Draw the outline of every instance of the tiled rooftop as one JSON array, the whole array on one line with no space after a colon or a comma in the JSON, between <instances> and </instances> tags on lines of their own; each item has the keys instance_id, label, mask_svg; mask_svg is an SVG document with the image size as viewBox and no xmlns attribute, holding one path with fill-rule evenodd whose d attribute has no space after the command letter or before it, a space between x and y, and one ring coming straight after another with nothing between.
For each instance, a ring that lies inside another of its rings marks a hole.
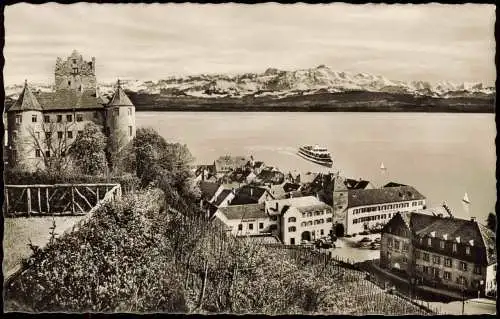
<instances>
[{"instance_id":1,"label":"tiled rooftop","mask_svg":"<svg viewBox=\"0 0 500 319\"><path fill-rule=\"evenodd\" d=\"M350 190L348 194L348 207L355 207L388 203L399 202L414 200L422 200L426 198L414 188L410 186L401 186L399 187L395 187L372 189L364 189Z\"/></svg>"},{"instance_id":2,"label":"tiled rooftop","mask_svg":"<svg viewBox=\"0 0 500 319\"><path fill-rule=\"evenodd\" d=\"M265 218L268 216L265 212L264 205L263 203L261 204L255 204L237 205L233 205L219 208L219 212L224 215L227 219L232 220L237 220L253 218Z\"/></svg>"}]
</instances>

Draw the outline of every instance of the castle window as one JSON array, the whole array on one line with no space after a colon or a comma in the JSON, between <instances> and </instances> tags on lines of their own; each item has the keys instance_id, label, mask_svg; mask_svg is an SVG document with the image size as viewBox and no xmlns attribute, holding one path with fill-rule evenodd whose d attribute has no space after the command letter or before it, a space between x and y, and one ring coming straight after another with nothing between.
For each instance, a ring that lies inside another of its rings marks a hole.
<instances>
[{"instance_id":1,"label":"castle window","mask_svg":"<svg viewBox=\"0 0 500 319\"><path fill-rule=\"evenodd\" d=\"M83 133L82 129L81 131L80 129L78 132L78 135L82 135Z\"/></svg>"},{"instance_id":2,"label":"castle window","mask_svg":"<svg viewBox=\"0 0 500 319\"><path fill-rule=\"evenodd\" d=\"M32 115L32 122L35 123L37 122L37 115Z\"/></svg>"},{"instance_id":3,"label":"castle window","mask_svg":"<svg viewBox=\"0 0 500 319\"><path fill-rule=\"evenodd\" d=\"M67 133L67 137L70 139L74 138L73 137L73 132L72 131L68 131Z\"/></svg>"},{"instance_id":4,"label":"castle window","mask_svg":"<svg viewBox=\"0 0 500 319\"><path fill-rule=\"evenodd\" d=\"M323 236L324 235L324 231L322 228L320 231L320 235Z\"/></svg>"},{"instance_id":5,"label":"castle window","mask_svg":"<svg viewBox=\"0 0 500 319\"><path fill-rule=\"evenodd\" d=\"M71 86L71 81L69 79L68 84L68 86Z\"/></svg>"},{"instance_id":6,"label":"castle window","mask_svg":"<svg viewBox=\"0 0 500 319\"><path fill-rule=\"evenodd\" d=\"M131 137L133 134L133 130L132 126L129 126L129 136Z\"/></svg>"},{"instance_id":7,"label":"castle window","mask_svg":"<svg viewBox=\"0 0 500 319\"><path fill-rule=\"evenodd\" d=\"M72 122L73 120L71 113L70 115L69 113L66 117L67 122Z\"/></svg>"},{"instance_id":8,"label":"castle window","mask_svg":"<svg viewBox=\"0 0 500 319\"><path fill-rule=\"evenodd\" d=\"M251 224L248 224L248 228L249 230L253 230L254 223L253 225L253 223L249 223Z\"/></svg>"},{"instance_id":9,"label":"castle window","mask_svg":"<svg viewBox=\"0 0 500 319\"><path fill-rule=\"evenodd\" d=\"M36 149L35 152L35 156L37 157L41 157L41 153L40 149Z\"/></svg>"},{"instance_id":10,"label":"castle window","mask_svg":"<svg viewBox=\"0 0 500 319\"><path fill-rule=\"evenodd\" d=\"M294 217L289 217L288 220L288 222L296 222L296 218Z\"/></svg>"},{"instance_id":11,"label":"castle window","mask_svg":"<svg viewBox=\"0 0 500 319\"><path fill-rule=\"evenodd\" d=\"M72 69L74 74L77 74L78 72L78 68L77 67L73 67Z\"/></svg>"},{"instance_id":12,"label":"castle window","mask_svg":"<svg viewBox=\"0 0 500 319\"><path fill-rule=\"evenodd\" d=\"M51 157L50 156L50 152L48 149L45 153L47 158Z\"/></svg>"},{"instance_id":13,"label":"castle window","mask_svg":"<svg viewBox=\"0 0 500 319\"><path fill-rule=\"evenodd\" d=\"M238 230L242 230L243 229L243 225L241 224L238 225Z\"/></svg>"},{"instance_id":14,"label":"castle window","mask_svg":"<svg viewBox=\"0 0 500 319\"><path fill-rule=\"evenodd\" d=\"M50 123L50 116L49 115L45 115L44 118L44 122L49 123Z\"/></svg>"},{"instance_id":15,"label":"castle window","mask_svg":"<svg viewBox=\"0 0 500 319\"><path fill-rule=\"evenodd\" d=\"M288 231L291 232L295 232L296 231L296 227L294 226L292 226L288 228Z\"/></svg>"},{"instance_id":16,"label":"castle window","mask_svg":"<svg viewBox=\"0 0 500 319\"><path fill-rule=\"evenodd\" d=\"M113 108L113 116L119 116L119 108L115 108L114 110Z\"/></svg>"},{"instance_id":17,"label":"castle window","mask_svg":"<svg viewBox=\"0 0 500 319\"><path fill-rule=\"evenodd\" d=\"M332 222L332 218L330 217L329 217L325 220L328 222Z\"/></svg>"},{"instance_id":18,"label":"castle window","mask_svg":"<svg viewBox=\"0 0 500 319\"><path fill-rule=\"evenodd\" d=\"M63 132L62 131L58 131L57 133L58 137L58 139L62 139L63 137Z\"/></svg>"},{"instance_id":19,"label":"castle window","mask_svg":"<svg viewBox=\"0 0 500 319\"><path fill-rule=\"evenodd\" d=\"M263 229L264 227L264 223L260 222L262 223L259 223L259 229Z\"/></svg>"},{"instance_id":20,"label":"castle window","mask_svg":"<svg viewBox=\"0 0 500 319\"><path fill-rule=\"evenodd\" d=\"M132 108L128 108L128 115L131 116L132 116Z\"/></svg>"},{"instance_id":21,"label":"castle window","mask_svg":"<svg viewBox=\"0 0 500 319\"><path fill-rule=\"evenodd\" d=\"M58 123L62 122L62 115L57 115L57 121Z\"/></svg>"},{"instance_id":22,"label":"castle window","mask_svg":"<svg viewBox=\"0 0 500 319\"><path fill-rule=\"evenodd\" d=\"M82 122L83 120L83 115L81 114L77 114L76 117L76 121L78 122Z\"/></svg>"},{"instance_id":23,"label":"castle window","mask_svg":"<svg viewBox=\"0 0 500 319\"><path fill-rule=\"evenodd\" d=\"M22 122L22 115L16 115L15 120L16 124L21 124Z\"/></svg>"}]
</instances>

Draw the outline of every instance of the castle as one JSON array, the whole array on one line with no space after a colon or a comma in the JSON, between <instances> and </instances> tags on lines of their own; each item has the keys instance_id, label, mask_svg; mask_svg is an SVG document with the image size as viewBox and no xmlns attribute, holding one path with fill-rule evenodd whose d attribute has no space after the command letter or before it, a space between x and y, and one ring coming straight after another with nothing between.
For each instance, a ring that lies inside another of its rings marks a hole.
<instances>
[{"instance_id":1,"label":"castle","mask_svg":"<svg viewBox=\"0 0 500 319\"><path fill-rule=\"evenodd\" d=\"M65 60L57 58L54 74L55 78L54 88L52 92L33 92L26 80L22 92L17 100L6 109L7 119L7 145L6 149L8 165L12 167L19 166L31 171L44 168L47 158L65 156L65 152L83 130L87 123L93 122L102 127L108 142L108 151L117 152L132 140L136 135L135 112L135 107L126 94L118 81L114 94L109 101L104 97L99 95L95 70L96 65L94 56L91 61L85 61L76 50Z\"/></svg>"}]
</instances>

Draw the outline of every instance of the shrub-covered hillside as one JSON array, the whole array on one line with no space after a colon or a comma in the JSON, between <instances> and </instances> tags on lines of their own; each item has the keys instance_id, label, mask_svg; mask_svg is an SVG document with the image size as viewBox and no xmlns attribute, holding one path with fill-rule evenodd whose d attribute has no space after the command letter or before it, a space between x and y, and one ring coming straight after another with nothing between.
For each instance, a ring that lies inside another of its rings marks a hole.
<instances>
[{"instance_id":1,"label":"shrub-covered hillside","mask_svg":"<svg viewBox=\"0 0 500 319\"><path fill-rule=\"evenodd\" d=\"M105 205L79 229L53 241L42 251L38 251L28 262L32 266L8 287L6 293L6 310L34 311L161 312L216 312L277 314L310 313L353 314L380 313L388 314L423 313L420 309L396 297L386 294L362 278L360 273L340 267L329 267L322 263L313 264L306 258L293 258L284 251L265 247L247 240L240 240L226 235L221 227L195 214L181 214L172 209L164 209L163 200L164 192L158 189L150 189L126 197L120 202Z\"/></svg>"}]
</instances>

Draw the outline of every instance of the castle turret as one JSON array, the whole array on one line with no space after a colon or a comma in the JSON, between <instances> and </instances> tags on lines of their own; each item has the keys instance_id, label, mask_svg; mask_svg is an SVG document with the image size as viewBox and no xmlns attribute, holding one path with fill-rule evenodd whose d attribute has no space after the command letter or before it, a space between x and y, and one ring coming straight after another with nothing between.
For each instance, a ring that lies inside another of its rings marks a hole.
<instances>
[{"instance_id":1,"label":"castle turret","mask_svg":"<svg viewBox=\"0 0 500 319\"><path fill-rule=\"evenodd\" d=\"M9 166L23 166L25 169L32 170L36 169L42 161L41 154L42 150L37 147L43 138L43 110L38 100L31 90L26 79L24 87L19 97L7 110L7 126L8 142L7 149Z\"/></svg>"},{"instance_id":2,"label":"castle turret","mask_svg":"<svg viewBox=\"0 0 500 319\"><path fill-rule=\"evenodd\" d=\"M116 89L112 98L106 107L106 134L109 138L110 151L114 153L118 152L132 140L136 136L135 113L135 107L124 91L119 80L118 79Z\"/></svg>"}]
</instances>

